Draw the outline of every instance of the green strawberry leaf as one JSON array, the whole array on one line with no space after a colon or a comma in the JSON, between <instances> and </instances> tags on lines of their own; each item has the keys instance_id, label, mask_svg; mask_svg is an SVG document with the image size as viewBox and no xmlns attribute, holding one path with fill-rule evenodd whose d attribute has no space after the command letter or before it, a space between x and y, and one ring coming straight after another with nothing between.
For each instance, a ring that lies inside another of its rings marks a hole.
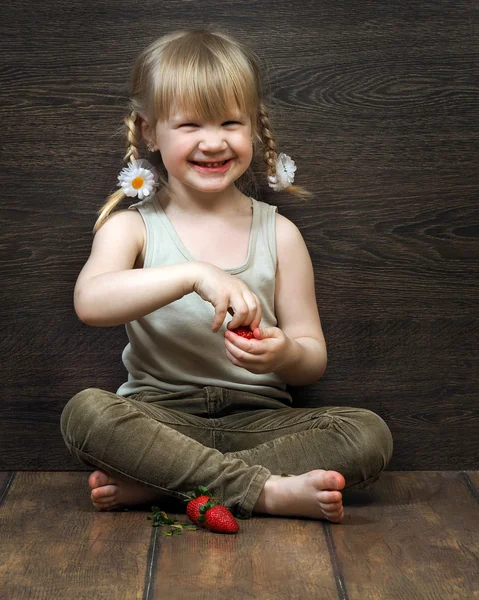
<instances>
[{"instance_id":1,"label":"green strawberry leaf","mask_svg":"<svg viewBox=\"0 0 479 600\"><path fill-rule=\"evenodd\" d=\"M178 519L170 518L167 513L163 511L157 506L151 508L155 516L148 516L147 519L153 521L152 526L155 527L167 525L170 525L170 530L161 534L169 536L181 534L183 530L194 531L198 529L195 525L185 525L178 523Z\"/></svg>"},{"instance_id":2,"label":"green strawberry leaf","mask_svg":"<svg viewBox=\"0 0 479 600\"><path fill-rule=\"evenodd\" d=\"M204 495L208 496L212 496L211 495L207 487L203 486L199 485L201 486L198 486L192 491L187 492L187 498L183 500L186 503L190 502L191 500L199 497Z\"/></svg>"},{"instance_id":3,"label":"green strawberry leaf","mask_svg":"<svg viewBox=\"0 0 479 600\"><path fill-rule=\"evenodd\" d=\"M179 519L170 518L167 513L159 509L159 507L153 506L152 509L153 513L153 517L147 517L148 520L153 520L153 526L164 525L171 525L177 522Z\"/></svg>"},{"instance_id":4,"label":"green strawberry leaf","mask_svg":"<svg viewBox=\"0 0 479 600\"><path fill-rule=\"evenodd\" d=\"M201 505L199 508L199 512L201 515L205 515L208 510L213 507L219 504L215 501L211 499L206 502L206 503Z\"/></svg>"}]
</instances>

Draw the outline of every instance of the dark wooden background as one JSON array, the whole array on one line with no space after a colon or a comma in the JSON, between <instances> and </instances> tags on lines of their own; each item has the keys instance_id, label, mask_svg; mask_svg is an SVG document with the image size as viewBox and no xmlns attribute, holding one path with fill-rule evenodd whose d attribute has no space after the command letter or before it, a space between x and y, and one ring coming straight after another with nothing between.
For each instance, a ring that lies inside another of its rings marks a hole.
<instances>
[{"instance_id":1,"label":"dark wooden background","mask_svg":"<svg viewBox=\"0 0 479 600\"><path fill-rule=\"evenodd\" d=\"M479 449L478 421L479 245L478 174L478 9L472 0L407 1L337 0L288 2L284 0L107 2L95 0L42 2L12 0L3 4L0 22L0 87L2 208L0 212L2 357L1 380L0 469L83 469L66 451L59 430L59 416L68 399L83 388L95 386L115 390L125 377L120 354L126 342L124 328L92 328L80 322L73 311L72 296L75 280L89 253L95 213L115 184L122 163L123 139L117 132L125 111L128 73L135 54L156 37L175 29L215 23L253 46L263 61L269 80L279 148L297 160L297 182L316 193L306 205L260 182L260 199L273 203L300 228L311 253L315 269L318 302L329 351L329 368L316 385L293 390L297 406L342 404L367 407L383 416L393 432L396 450L389 469L477 469Z\"/></svg>"}]
</instances>

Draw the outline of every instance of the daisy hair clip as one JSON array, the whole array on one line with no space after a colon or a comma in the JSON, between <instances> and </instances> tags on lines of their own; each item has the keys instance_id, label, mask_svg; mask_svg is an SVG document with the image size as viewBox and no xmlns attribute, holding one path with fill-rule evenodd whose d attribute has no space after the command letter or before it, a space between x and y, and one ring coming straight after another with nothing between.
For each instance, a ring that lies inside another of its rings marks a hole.
<instances>
[{"instance_id":1,"label":"daisy hair clip","mask_svg":"<svg viewBox=\"0 0 479 600\"><path fill-rule=\"evenodd\" d=\"M270 176L268 178L270 187L275 191L279 191L284 189L291 185L294 182L295 172L297 168L291 157L281 152L277 157L276 162L276 174L274 177Z\"/></svg>"},{"instance_id":2,"label":"daisy hair clip","mask_svg":"<svg viewBox=\"0 0 479 600\"><path fill-rule=\"evenodd\" d=\"M126 196L131 197L137 196L141 200L149 196L152 192L159 184L158 174L153 165L144 159L136 159L132 158L127 167L122 169L118 177L118 186L122 188Z\"/></svg>"}]
</instances>

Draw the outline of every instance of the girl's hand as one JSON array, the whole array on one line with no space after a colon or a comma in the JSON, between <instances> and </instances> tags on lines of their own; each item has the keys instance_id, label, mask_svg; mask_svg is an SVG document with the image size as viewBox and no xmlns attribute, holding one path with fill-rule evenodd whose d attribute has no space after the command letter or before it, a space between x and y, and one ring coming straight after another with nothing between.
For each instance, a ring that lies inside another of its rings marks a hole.
<instances>
[{"instance_id":1,"label":"girl's hand","mask_svg":"<svg viewBox=\"0 0 479 600\"><path fill-rule=\"evenodd\" d=\"M227 311L234 316L228 325L228 329L233 329L240 326L247 326L257 328L262 318L262 308L258 298L241 279L225 272L221 269L209 263L197 262L198 270L193 289L204 300L210 302L215 309L215 316L211 330L215 333L219 330L225 319Z\"/></svg>"},{"instance_id":2,"label":"girl's hand","mask_svg":"<svg viewBox=\"0 0 479 600\"><path fill-rule=\"evenodd\" d=\"M282 330L276 327L270 327L266 328L257 328L253 329L254 339L246 339L237 335L230 331L225 332L225 346L226 354L231 362L235 365L243 368L255 374L263 374L277 371L287 362L293 347L293 340L285 335Z\"/></svg>"}]
</instances>

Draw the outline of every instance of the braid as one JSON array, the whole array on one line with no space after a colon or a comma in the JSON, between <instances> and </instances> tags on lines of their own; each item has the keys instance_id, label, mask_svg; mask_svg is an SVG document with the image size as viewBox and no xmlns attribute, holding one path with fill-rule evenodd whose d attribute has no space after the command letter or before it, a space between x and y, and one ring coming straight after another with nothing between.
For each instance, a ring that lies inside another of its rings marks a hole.
<instances>
[{"instance_id":1,"label":"braid","mask_svg":"<svg viewBox=\"0 0 479 600\"><path fill-rule=\"evenodd\" d=\"M263 154L264 160L267 166L267 175L273 177L276 175L276 170L277 148L274 140L269 117L269 112L265 105L261 103L259 106L259 135L263 144Z\"/></svg>"},{"instance_id":2,"label":"braid","mask_svg":"<svg viewBox=\"0 0 479 600\"><path fill-rule=\"evenodd\" d=\"M263 144L263 154L264 160L267 166L267 177L276 177L276 162L278 154L277 148L272 131L268 108L262 103L260 103L258 112L259 130L259 136ZM288 192L296 196L304 198L311 196L312 194L304 188L299 186L291 185L283 189Z\"/></svg>"},{"instance_id":3,"label":"braid","mask_svg":"<svg viewBox=\"0 0 479 600\"><path fill-rule=\"evenodd\" d=\"M130 114L125 116L124 120L126 133L127 143L126 148L127 148L124 160L129 162L133 157L136 161L139 157L138 146L138 142L141 136L136 123L137 119L137 114L134 110Z\"/></svg>"},{"instance_id":4,"label":"braid","mask_svg":"<svg viewBox=\"0 0 479 600\"><path fill-rule=\"evenodd\" d=\"M137 112L131 111L124 119L126 138L126 153L123 160L129 163L133 157L136 161L139 158L138 141L141 137L141 133L137 124ZM106 220L112 211L126 196L121 188L109 195L106 202L98 212L99 216L93 228L93 233L96 233Z\"/></svg>"}]
</instances>

